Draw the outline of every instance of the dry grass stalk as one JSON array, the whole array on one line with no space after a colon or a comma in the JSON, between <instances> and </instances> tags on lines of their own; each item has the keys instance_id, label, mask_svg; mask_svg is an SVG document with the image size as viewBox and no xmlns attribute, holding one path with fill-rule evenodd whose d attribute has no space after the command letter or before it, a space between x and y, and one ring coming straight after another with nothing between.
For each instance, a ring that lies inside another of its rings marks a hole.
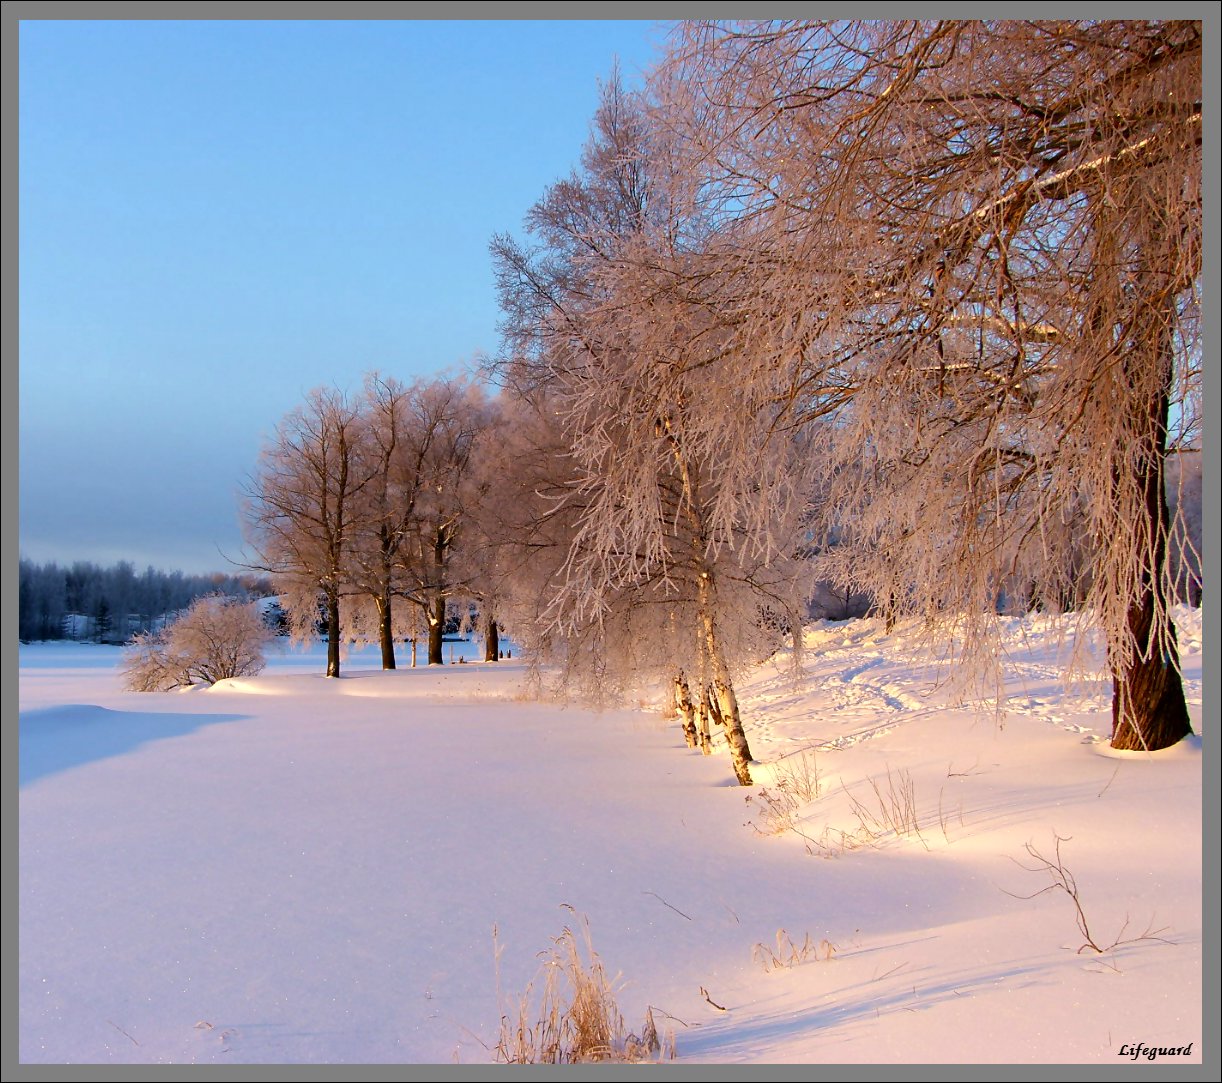
<instances>
[{"instance_id":1,"label":"dry grass stalk","mask_svg":"<svg viewBox=\"0 0 1222 1083\"><path fill-rule=\"evenodd\" d=\"M758 794L750 795L745 800L755 808L758 822L752 822L752 826L762 834L773 835L791 831L801 834L797 825L797 813L801 807L819 798L822 792L821 776L813 749L804 749L777 760L773 766L774 788L762 787Z\"/></svg>"},{"instance_id":2,"label":"dry grass stalk","mask_svg":"<svg viewBox=\"0 0 1222 1083\"><path fill-rule=\"evenodd\" d=\"M819 798L822 792L821 777L814 749L803 749L778 760L775 765L776 786L788 793L801 802L808 803Z\"/></svg>"},{"instance_id":3,"label":"dry grass stalk","mask_svg":"<svg viewBox=\"0 0 1222 1083\"><path fill-rule=\"evenodd\" d=\"M815 944L807 932L802 943L797 945L783 928L776 932L776 945L775 949L760 942L754 946L752 954L753 960L760 963L766 971L795 966L810 960L830 960L836 952L836 948L826 937Z\"/></svg>"},{"instance_id":4,"label":"dry grass stalk","mask_svg":"<svg viewBox=\"0 0 1222 1083\"><path fill-rule=\"evenodd\" d=\"M877 803L877 809L870 807L845 790L852 810L859 822L861 833L868 838L876 839L890 832L900 836L915 836L923 841L915 804L914 784L908 771L903 768L894 773L888 766L885 788L877 778L870 777L868 781Z\"/></svg>"},{"instance_id":5,"label":"dry grass stalk","mask_svg":"<svg viewBox=\"0 0 1222 1083\"><path fill-rule=\"evenodd\" d=\"M651 1008L647 1010L640 1035L628 1032L616 1001L616 979L609 978L600 957L593 948L587 918L581 916L581 941L567 925L544 953L541 973L519 998L513 1015L503 1012L494 1054L497 1062L521 1064L538 1063L635 1062L675 1057L673 1035L659 1036ZM536 1004L535 989L541 977L542 984Z\"/></svg>"},{"instance_id":6,"label":"dry grass stalk","mask_svg":"<svg viewBox=\"0 0 1222 1083\"><path fill-rule=\"evenodd\" d=\"M1016 860L1016 864L1027 871L1048 873L1051 881L1047 886L1029 895L1018 895L1008 892L1013 898L1030 899L1051 891L1063 891L1073 902L1077 927L1084 941L1077 950L1077 955L1087 951L1102 954L1122 945L1150 940L1170 943L1158 934L1166 929L1154 929L1152 921L1143 933L1134 937L1123 937L1130 923L1127 917L1116 936L1109 944L1102 945L1091 932L1082 903L1076 879L1071 871L1065 866L1061 854L1061 843L1070 841L1069 837L1054 835L1055 841L1054 857L1050 860L1029 842L1024 845L1034 864L1028 865Z\"/></svg>"}]
</instances>

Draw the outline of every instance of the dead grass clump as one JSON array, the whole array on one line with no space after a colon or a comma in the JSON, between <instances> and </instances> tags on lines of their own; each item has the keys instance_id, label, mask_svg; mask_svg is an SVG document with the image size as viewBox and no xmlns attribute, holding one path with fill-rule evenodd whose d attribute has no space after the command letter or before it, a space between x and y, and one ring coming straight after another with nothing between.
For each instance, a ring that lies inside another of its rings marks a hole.
<instances>
[{"instance_id":1,"label":"dead grass clump","mask_svg":"<svg viewBox=\"0 0 1222 1083\"><path fill-rule=\"evenodd\" d=\"M753 960L760 963L766 971L792 967L813 960L831 961L837 947L825 938L816 943L812 941L808 932L801 944L796 944L785 929L778 929L776 936L776 944L775 948L760 942L755 945L752 952Z\"/></svg>"},{"instance_id":2,"label":"dead grass clump","mask_svg":"<svg viewBox=\"0 0 1222 1083\"><path fill-rule=\"evenodd\" d=\"M802 834L798 829L798 813L801 808L819 798L822 792L821 776L813 749L804 749L777 760L773 766L774 783L772 790L762 786L758 794L747 796L746 802L754 808L756 819L751 825L762 834L774 835L792 831Z\"/></svg>"},{"instance_id":3,"label":"dead grass clump","mask_svg":"<svg viewBox=\"0 0 1222 1083\"><path fill-rule=\"evenodd\" d=\"M543 963L540 973L527 987L512 1012L502 1012L499 1036L494 1051L497 1062L518 1064L541 1063L636 1062L674 1057L673 1036L658 1034L651 1008L647 1011L640 1035L628 1031L616 1001L616 980L609 977L592 943L587 919L582 915L580 940L567 925L542 955Z\"/></svg>"},{"instance_id":4,"label":"dead grass clump","mask_svg":"<svg viewBox=\"0 0 1222 1083\"><path fill-rule=\"evenodd\" d=\"M764 835L777 835L798 830L796 813L801 804L792 794L780 788L770 790L766 787L762 787L758 793L746 795L745 800L754 813L754 819L747 822L758 832Z\"/></svg>"},{"instance_id":5,"label":"dead grass clump","mask_svg":"<svg viewBox=\"0 0 1222 1083\"><path fill-rule=\"evenodd\" d=\"M809 803L822 796L821 773L818 767L814 749L803 749L778 760L775 765L775 778L777 787L790 794L800 802Z\"/></svg>"},{"instance_id":6,"label":"dead grass clump","mask_svg":"<svg viewBox=\"0 0 1222 1083\"><path fill-rule=\"evenodd\" d=\"M909 771L901 769L894 774L888 766L885 787L877 777L867 779L876 801L868 804L845 791L852 810L859 822L861 835L866 839L877 840L890 833L900 836L914 836L923 841L916 811L914 787Z\"/></svg>"}]
</instances>

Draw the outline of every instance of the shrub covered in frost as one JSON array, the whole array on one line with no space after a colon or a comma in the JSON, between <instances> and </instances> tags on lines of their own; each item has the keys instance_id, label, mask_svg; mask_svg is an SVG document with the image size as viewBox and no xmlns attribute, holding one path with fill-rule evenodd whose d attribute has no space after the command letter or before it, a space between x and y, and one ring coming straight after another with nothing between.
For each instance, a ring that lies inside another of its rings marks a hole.
<instances>
[{"instance_id":1,"label":"shrub covered in frost","mask_svg":"<svg viewBox=\"0 0 1222 1083\"><path fill-rule=\"evenodd\" d=\"M122 666L125 688L135 691L165 691L196 684L211 684L226 678L256 674L265 667L264 648L272 633L255 605L218 595L210 595L196 600L182 616L159 632L142 633L134 637L124 656Z\"/></svg>"}]
</instances>

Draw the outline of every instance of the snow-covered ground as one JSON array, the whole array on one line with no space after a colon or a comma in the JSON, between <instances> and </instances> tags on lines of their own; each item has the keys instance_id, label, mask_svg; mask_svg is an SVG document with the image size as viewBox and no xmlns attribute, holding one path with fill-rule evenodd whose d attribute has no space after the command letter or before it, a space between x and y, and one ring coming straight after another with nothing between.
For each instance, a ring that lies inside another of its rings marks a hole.
<instances>
[{"instance_id":1,"label":"snow-covered ground","mask_svg":"<svg viewBox=\"0 0 1222 1083\"><path fill-rule=\"evenodd\" d=\"M340 680L324 680L318 650L274 657L263 675L178 694L122 692L115 649L65 643L22 646L20 684L20 1058L23 1062L434 1063L490 1061L502 1012L511 1011L553 938L586 917L595 950L620 981L619 1006L634 1027L650 1005L684 1061L751 1063L1127 1063L1135 1047L1192 1047L1171 1062L1202 1061L1202 754L1199 736L1154 755L1112 753L1106 683L1067 693L1056 666L1057 638L1036 618L1007 629L1009 710L1000 722L932 690L920 651L903 633L885 638L876 622L824 623L808 631L804 678L795 679L780 657L744 680L741 694L757 786L736 787L723 745L708 759L686 747L678 724L652 706L599 713L522 698L520 660L379 672L374 651L352 655ZM1193 728L1201 730L1201 613L1185 610L1178 618ZM1084 948L1073 900L1036 866L1058 854L1101 954Z\"/></svg>"}]
</instances>

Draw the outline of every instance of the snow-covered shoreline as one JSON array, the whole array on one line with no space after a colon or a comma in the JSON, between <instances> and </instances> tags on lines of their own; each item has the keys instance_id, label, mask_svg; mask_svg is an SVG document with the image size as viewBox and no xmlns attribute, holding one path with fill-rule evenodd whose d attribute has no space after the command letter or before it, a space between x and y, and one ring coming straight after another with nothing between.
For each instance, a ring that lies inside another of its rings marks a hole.
<instances>
[{"instance_id":1,"label":"snow-covered shoreline","mask_svg":"<svg viewBox=\"0 0 1222 1083\"><path fill-rule=\"evenodd\" d=\"M1031 624L1007 629L1008 709L1000 723L932 686L910 641L865 620L812 628L800 680L777 659L749 674L740 690L757 785L737 787L721 742L708 759L685 747L679 725L655 710L590 711L520 698L520 662L378 671L376 652L354 652L340 681L324 680L318 651L274 658L264 674L184 695L122 692L111 649L42 644L21 647L21 1057L22 1062L433 1063L489 1061L502 1011L534 975L538 952L582 913L607 969L622 974L619 1007L633 1024L650 1004L673 1030L680 1060L744 1063L1121 1063L1123 1047L1188 1047L1202 1060L1201 738L1150 756L1110 752L1106 687L1068 692L1056 666L1053 632ZM1201 733L1201 612L1177 613L1193 729ZM1108 952L1085 951L1071 896L1049 883L1059 837L1061 865L1074 877L1091 938ZM804 759L806 792L776 815L774 805ZM907 804L913 823L896 831L886 811Z\"/></svg>"}]
</instances>

